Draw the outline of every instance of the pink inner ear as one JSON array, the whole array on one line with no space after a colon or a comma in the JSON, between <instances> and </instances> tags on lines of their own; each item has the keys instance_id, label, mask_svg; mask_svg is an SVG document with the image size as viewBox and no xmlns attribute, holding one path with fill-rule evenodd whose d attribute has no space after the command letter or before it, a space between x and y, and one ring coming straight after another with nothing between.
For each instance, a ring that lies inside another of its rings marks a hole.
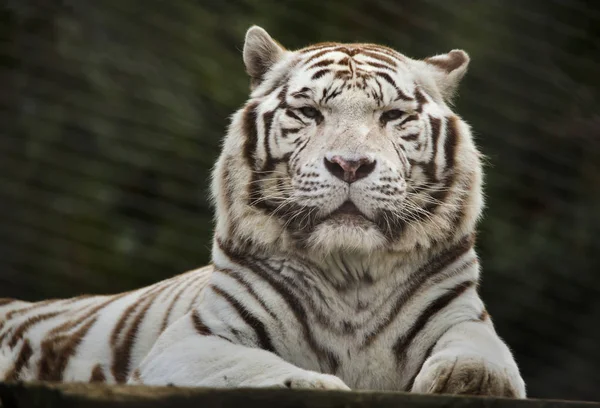
<instances>
[{"instance_id":1,"label":"pink inner ear","mask_svg":"<svg viewBox=\"0 0 600 408\"><path fill-rule=\"evenodd\" d=\"M427 58L424 61L435 66L449 73L453 71L463 65L467 60L464 53L460 51L454 51L448 52L448 54Z\"/></svg>"}]
</instances>

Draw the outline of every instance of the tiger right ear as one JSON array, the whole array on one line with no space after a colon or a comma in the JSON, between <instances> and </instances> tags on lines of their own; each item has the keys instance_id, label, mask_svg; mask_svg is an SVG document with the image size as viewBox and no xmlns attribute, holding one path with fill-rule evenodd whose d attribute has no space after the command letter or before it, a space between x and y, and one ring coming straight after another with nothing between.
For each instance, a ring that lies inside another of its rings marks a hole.
<instances>
[{"instance_id":1,"label":"tiger right ear","mask_svg":"<svg viewBox=\"0 0 600 408\"><path fill-rule=\"evenodd\" d=\"M258 26L253 26L246 32L245 42L243 52L243 58L247 72L251 78L251 89L256 88L263 80L265 75L271 68L274 64L280 60L286 50L271 37L265 30Z\"/></svg>"},{"instance_id":2,"label":"tiger right ear","mask_svg":"<svg viewBox=\"0 0 600 408\"><path fill-rule=\"evenodd\" d=\"M467 71L470 59L467 53L462 50L453 50L448 53L427 58L423 61L430 67L430 71L442 96L446 101L450 101L457 89L460 81Z\"/></svg>"}]
</instances>

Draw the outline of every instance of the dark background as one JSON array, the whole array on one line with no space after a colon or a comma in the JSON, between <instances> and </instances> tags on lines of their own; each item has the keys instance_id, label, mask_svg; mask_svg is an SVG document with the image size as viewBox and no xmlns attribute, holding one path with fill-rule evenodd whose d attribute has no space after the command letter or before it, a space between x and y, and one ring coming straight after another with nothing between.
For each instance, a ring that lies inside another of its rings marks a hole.
<instances>
[{"instance_id":1,"label":"dark background","mask_svg":"<svg viewBox=\"0 0 600 408\"><path fill-rule=\"evenodd\" d=\"M600 400L600 211L600 99L600 1L551 0L507 1L386 0L294 1L273 0L167 1L151 0L0 0L0 295L34 300L87 293L112 293L146 285L208 262L212 225L207 196L209 174L230 116L245 100L249 91L241 56L244 31L252 24L259 24L290 49L321 41L365 41L387 44L414 58L422 58L456 48L465 49L473 59L455 108L473 126L476 139L486 157L488 207L477 239L483 267L482 294L499 332L515 352L532 397Z\"/></svg>"}]
</instances>

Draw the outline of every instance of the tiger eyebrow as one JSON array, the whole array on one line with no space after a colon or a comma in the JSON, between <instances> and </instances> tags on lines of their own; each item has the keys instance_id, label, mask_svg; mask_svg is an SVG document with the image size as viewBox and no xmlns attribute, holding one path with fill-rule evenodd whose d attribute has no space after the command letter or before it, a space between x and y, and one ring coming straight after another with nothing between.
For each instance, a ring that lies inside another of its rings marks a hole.
<instances>
[{"instance_id":1,"label":"tiger eyebrow","mask_svg":"<svg viewBox=\"0 0 600 408\"><path fill-rule=\"evenodd\" d=\"M305 87L298 91L291 93L291 96L295 98L302 99L308 99L311 97L306 93L311 92L312 92L309 88Z\"/></svg>"}]
</instances>

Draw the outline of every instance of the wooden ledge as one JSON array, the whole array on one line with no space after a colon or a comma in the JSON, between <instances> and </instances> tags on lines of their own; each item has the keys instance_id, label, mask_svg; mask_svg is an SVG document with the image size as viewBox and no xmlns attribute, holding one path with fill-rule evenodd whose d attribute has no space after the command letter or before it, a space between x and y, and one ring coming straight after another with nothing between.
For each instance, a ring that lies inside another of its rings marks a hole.
<instances>
[{"instance_id":1,"label":"wooden ledge","mask_svg":"<svg viewBox=\"0 0 600 408\"><path fill-rule=\"evenodd\" d=\"M515 400L500 398L437 395L437 396L390 392L352 392L274 389L222 389L124 386L113 386L90 384L11 383L0 383L0 399L3 408L97 408L101 407L138 408L214 408L218 407L247 408L259 407L264 408L276 407L295 408L332 408L387 407L414 408L434 407L487 408L535 408L600 407L600 403L589 402L538 400Z\"/></svg>"}]
</instances>

